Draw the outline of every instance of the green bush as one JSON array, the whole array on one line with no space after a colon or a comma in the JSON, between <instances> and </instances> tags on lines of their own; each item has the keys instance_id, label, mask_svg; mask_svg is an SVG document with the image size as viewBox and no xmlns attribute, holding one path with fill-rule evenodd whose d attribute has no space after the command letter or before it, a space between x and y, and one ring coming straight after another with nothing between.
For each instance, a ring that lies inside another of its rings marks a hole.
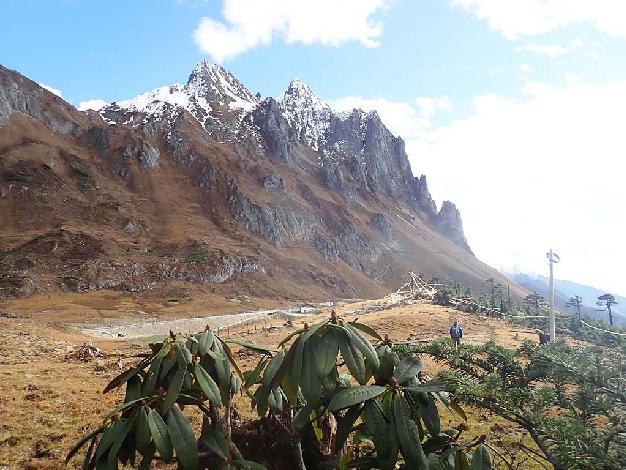
<instances>
[{"instance_id":1,"label":"green bush","mask_svg":"<svg viewBox=\"0 0 626 470\"><path fill-rule=\"evenodd\" d=\"M204 249L195 252L185 257L183 261L186 263L199 263L204 261L208 259L209 255L209 254L208 250Z\"/></svg>"},{"instance_id":2,"label":"green bush","mask_svg":"<svg viewBox=\"0 0 626 470\"><path fill-rule=\"evenodd\" d=\"M382 339L375 330L361 323L348 323L332 315L330 319L296 331L283 340L276 351L246 343L231 341L260 354L260 360L253 370L240 372L226 343L208 331L184 338L172 334L161 343L150 345L151 350L137 365L118 376L105 388L105 392L126 385L125 401L105 417L103 425L83 438L68 455L68 461L82 446L89 444L82 468L117 468L118 462L147 469L156 457L167 462L175 462L183 470L204 468L243 469L263 469L261 465L245 459L231 438L231 399L242 387L260 416L286 416L285 425L293 439L294 454L298 454L294 468L313 470L317 468L404 469L487 470L491 468L491 458L481 438L467 442L460 441L460 430L442 428L436 403L464 416L456 402L450 400L441 381L421 379L422 361L412 354L401 359L393 351L391 342ZM197 437L184 411L189 407L198 409L204 419Z\"/></svg>"}]
</instances>

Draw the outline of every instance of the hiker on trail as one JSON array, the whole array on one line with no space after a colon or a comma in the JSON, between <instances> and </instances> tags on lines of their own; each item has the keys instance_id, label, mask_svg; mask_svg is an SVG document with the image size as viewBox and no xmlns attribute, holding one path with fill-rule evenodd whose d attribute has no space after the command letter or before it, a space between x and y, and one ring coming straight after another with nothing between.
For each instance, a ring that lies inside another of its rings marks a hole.
<instances>
[{"instance_id":1,"label":"hiker on trail","mask_svg":"<svg viewBox=\"0 0 626 470\"><path fill-rule=\"evenodd\" d=\"M460 344L460 340L463 336L463 331L458 321L456 319L450 329L450 336L455 346L455 348L458 348Z\"/></svg>"},{"instance_id":2,"label":"hiker on trail","mask_svg":"<svg viewBox=\"0 0 626 470\"><path fill-rule=\"evenodd\" d=\"M538 335L539 337L539 341L540 345L548 344L550 341L550 335L549 333L545 333L542 331L538 329L535 329L535 331Z\"/></svg>"}]
</instances>

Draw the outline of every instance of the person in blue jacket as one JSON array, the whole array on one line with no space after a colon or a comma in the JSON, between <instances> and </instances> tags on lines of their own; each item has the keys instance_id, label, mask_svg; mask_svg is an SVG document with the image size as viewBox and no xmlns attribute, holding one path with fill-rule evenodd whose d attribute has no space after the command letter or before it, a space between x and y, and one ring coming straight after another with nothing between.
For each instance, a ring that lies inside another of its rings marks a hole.
<instances>
[{"instance_id":1,"label":"person in blue jacket","mask_svg":"<svg viewBox=\"0 0 626 470\"><path fill-rule=\"evenodd\" d=\"M450 329L450 336L457 350L460 344L460 341L463 336L463 331L458 321L456 319Z\"/></svg>"}]
</instances>

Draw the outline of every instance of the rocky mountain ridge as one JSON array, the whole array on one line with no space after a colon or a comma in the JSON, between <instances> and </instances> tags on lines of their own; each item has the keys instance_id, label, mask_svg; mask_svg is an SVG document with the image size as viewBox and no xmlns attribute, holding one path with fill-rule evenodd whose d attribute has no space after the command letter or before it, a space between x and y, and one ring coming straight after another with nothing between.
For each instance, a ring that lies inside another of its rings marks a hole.
<instances>
[{"instance_id":1,"label":"rocky mountain ridge","mask_svg":"<svg viewBox=\"0 0 626 470\"><path fill-rule=\"evenodd\" d=\"M278 99L269 97L262 101L251 93L239 80L221 66L203 61L192 71L186 85L176 84L147 92L135 98L106 106L99 112L109 124L131 124L144 115L142 123L149 119L169 119L172 127L179 109L188 110L212 137L225 141L246 141L252 147L249 157L263 158L264 149L288 162L298 162L300 153L309 150L315 151L326 183L329 188L354 197L354 189L372 192L377 188L391 197L398 199L420 214L454 242L471 252L463 231L460 214L452 202L445 201L439 213L428 189L425 175L415 178L410 167L402 139L391 134L375 111L367 112L357 109L350 112L337 112L315 95L308 85L298 79L293 79Z\"/></svg>"},{"instance_id":2,"label":"rocky mountain ridge","mask_svg":"<svg viewBox=\"0 0 626 470\"><path fill-rule=\"evenodd\" d=\"M163 87L130 100L111 104L97 112L81 112L16 72L0 67L0 218L4 221L0 241L0 297L24 296L57 288L82 291L106 288L134 292L168 289L182 282L185 289L200 289L220 283L271 295L301 295L304 285L312 296L338 295L347 296L381 293L398 283L410 270L453 277L471 285L498 274L477 260L468 249L457 209L449 202L438 211L429 193L425 176L413 177L402 139L391 135L375 112L337 113L317 98L305 84L294 80L281 97L260 99L223 68L203 62L195 68L186 84Z\"/></svg>"}]
</instances>

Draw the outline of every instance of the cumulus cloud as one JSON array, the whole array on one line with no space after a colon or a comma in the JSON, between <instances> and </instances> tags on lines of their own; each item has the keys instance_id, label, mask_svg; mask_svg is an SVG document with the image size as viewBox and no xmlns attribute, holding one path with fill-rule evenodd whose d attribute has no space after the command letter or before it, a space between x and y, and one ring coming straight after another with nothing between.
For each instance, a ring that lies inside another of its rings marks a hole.
<instances>
[{"instance_id":1,"label":"cumulus cloud","mask_svg":"<svg viewBox=\"0 0 626 470\"><path fill-rule=\"evenodd\" d=\"M92 99L88 100L82 101L79 104L78 108L80 111L93 110L97 111L101 109L103 107L108 104L106 101L99 99Z\"/></svg>"},{"instance_id":2,"label":"cumulus cloud","mask_svg":"<svg viewBox=\"0 0 626 470\"><path fill-rule=\"evenodd\" d=\"M528 45L521 46L516 49L519 51L525 51L548 56L552 58L558 57L568 52L568 48L561 45L555 44L526 44Z\"/></svg>"},{"instance_id":3,"label":"cumulus cloud","mask_svg":"<svg viewBox=\"0 0 626 470\"><path fill-rule=\"evenodd\" d=\"M529 64L521 64L519 67L519 71L525 74L531 73L535 70L534 66L533 66Z\"/></svg>"},{"instance_id":4,"label":"cumulus cloud","mask_svg":"<svg viewBox=\"0 0 626 470\"><path fill-rule=\"evenodd\" d=\"M58 89L42 83L39 83L39 85L43 88L56 95L60 97L62 97L62 92Z\"/></svg>"},{"instance_id":5,"label":"cumulus cloud","mask_svg":"<svg viewBox=\"0 0 626 470\"><path fill-rule=\"evenodd\" d=\"M545 272L545 253L551 246L561 255L562 261L558 268L560 277L572 278L624 294L626 287L621 281L621 269L626 263L626 250L621 250L626 223L620 218L626 203L624 187L626 140L623 133L624 111L626 107L626 81L618 81L598 86L573 81L561 88L535 82L527 83L520 99L490 93L474 98L472 114L447 125L433 128L406 142L414 173L427 173L432 193L455 201L461 210L468 240L479 257L496 267L522 265L534 272Z\"/></svg>"},{"instance_id":6,"label":"cumulus cloud","mask_svg":"<svg viewBox=\"0 0 626 470\"><path fill-rule=\"evenodd\" d=\"M331 107L339 111L350 111L355 108L367 111L377 111L383 122L393 134L401 136L405 139L413 137L431 127L433 118L439 113L449 111L452 107L451 100L447 96L433 98L429 97L417 97L413 103L389 100L385 98L366 98L354 96L348 96L329 102Z\"/></svg>"},{"instance_id":7,"label":"cumulus cloud","mask_svg":"<svg viewBox=\"0 0 626 470\"><path fill-rule=\"evenodd\" d=\"M220 63L255 47L269 45L276 36L288 44L296 43L311 44L317 43L328 46L336 46L349 41L359 42L368 47L376 47L382 31L382 25L371 17L383 9L389 0L344 0L340 2L332 0L223 0L223 22L207 17L202 18L194 33L194 40L202 52L207 54Z\"/></svg>"},{"instance_id":8,"label":"cumulus cloud","mask_svg":"<svg viewBox=\"0 0 626 470\"><path fill-rule=\"evenodd\" d=\"M488 22L491 28L504 34L507 38L512 39L522 36L530 36L542 34L573 24L582 23L588 24L600 31L616 37L626 37L626 2L614 0L469 0L451 0L453 5L471 11L479 18Z\"/></svg>"},{"instance_id":9,"label":"cumulus cloud","mask_svg":"<svg viewBox=\"0 0 626 470\"><path fill-rule=\"evenodd\" d=\"M527 44L516 48L516 50L529 52L548 56L552 58L556 58L569 52L574 51L582 46L582 40L578 38L575 38L571 41L569 46L565 46L557 44Z\"/></svg>"}]
</instances>

